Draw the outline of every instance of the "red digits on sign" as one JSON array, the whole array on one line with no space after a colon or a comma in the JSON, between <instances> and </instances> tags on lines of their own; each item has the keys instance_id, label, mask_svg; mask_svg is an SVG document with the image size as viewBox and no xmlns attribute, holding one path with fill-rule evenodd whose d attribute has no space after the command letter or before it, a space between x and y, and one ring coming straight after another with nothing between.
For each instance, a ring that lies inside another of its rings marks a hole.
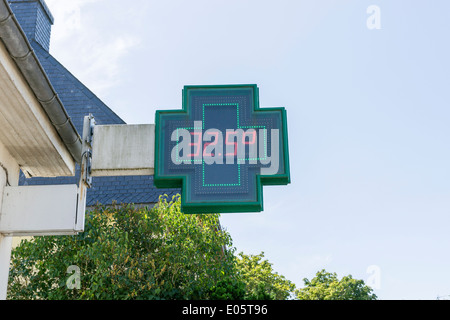
<instances>
[{"instance_id":1,"label":"red digits on sign","mask_svg":"<svg viewBox=\"0 0 450 320\"><path fill-rule=\"evenodd\" d=\"M208 153L206 151L206 147L209 146L214 146L218 144L219 133L217 130L216 132L209 130L209 131L205 133L215 137L214 140L214 142L206 143L205 143L203 151L203 157L214 157L214 154Z\"/></svg>"},{"instance_id":2,"label":"red digits on sign","mask_svg":"<svg viewBox=\"0 0 450 320\"><path fill-rule=\"evenodd\" d=\"M198 138L196 142L190 144L191 148L193 145L195 148L195 153L193 154L188 155L188 157L198 157L200 154L201 149L202 145L202 133L200 132L191 132L191 136L197 136L197 138ZM193 140L195 141L195 139Z\"/></svg>"},{"instance_id":3,"label":"red digits on sign","mask_svg":"<svg viewBox=\"0 0 450 320\"><path fill-rule=\"evenodd\" d=\"M242 139L242 143L245 145L252 145L256 143L257 134L255 130L250 130L252 131L245 132ZM249 141L247 143L246 139L247 135L249 137Z\"/></svg>"},{"instance_id":4,"label":"red digits on sign","mask_svg":"<svg viewBox=\"0 0 450 320\"><path fill-rule=\"evenodd\" d=\"M236 135L232 132L228 132L227 130L225 144L228 145L234 145L234 153L227 153L226 156L237 156L238 147L237 142L234 142L234 138L232 138L232 141L229 141L229 140L230 135Z\"/></svg>"}]
</instances>

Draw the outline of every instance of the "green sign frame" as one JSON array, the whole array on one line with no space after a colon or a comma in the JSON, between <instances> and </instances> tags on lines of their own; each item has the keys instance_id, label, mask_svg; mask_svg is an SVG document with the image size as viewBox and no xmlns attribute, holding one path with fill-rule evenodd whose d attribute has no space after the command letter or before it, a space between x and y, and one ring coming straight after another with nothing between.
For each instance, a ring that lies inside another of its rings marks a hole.
<instances>
[{"instance_id":1,"label":"green sign frame","mask_svg":"<svg viewBox=\"0 0 450 320\"><path fill-rule=\"evenodd\" d=\"M181 189L181 203L182 211L187 214L232 213L261 212L264 210L263 194L263 186L284 185L291 184L289 156L287 113L286 109L282 107L272 108L261 108L259 100L259 89L257 85L251 84L247 85L224 85L202 86L185 86L183 90L182 110L171 110L157 111L155 118L156 129L155 130L155 166L154 183L157 188L174 188ZM209 201L190 201L190 196L193 186L193 176L188 174L167 174L168 154L170 130L168 124L171 118L182 117L191 119L194 112L190 105L190 100L192 95L200 92L206 96L224 92L228 92L240 94L241 91L251 93L252 109L252 115L259 116L265 115L268 113L277 114L277 118L280 125L279 131L281 144L279 148L282 162L280 172L270 175L257 174L249 179L257 179L254 184L256 194L252 200L229 199Z\"/></svg>"}]
</instances>

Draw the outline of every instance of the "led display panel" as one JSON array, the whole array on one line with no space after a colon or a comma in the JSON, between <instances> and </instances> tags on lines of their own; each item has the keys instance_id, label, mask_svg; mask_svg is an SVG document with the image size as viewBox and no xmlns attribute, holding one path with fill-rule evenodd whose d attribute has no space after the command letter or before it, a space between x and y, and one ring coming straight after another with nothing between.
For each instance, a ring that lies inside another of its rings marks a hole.
<instances>
[{"instance_id":1,"label":"led display panel","mask_svg":"<svg viewBox=\"0 0 450 320\"><path fill-rule=\"evenodd\" d=\"M234 85L230 86L186 86L183 91L183 110L156 111L155 186L162 188L182 188L182 210L186 213L205 213L258 212L263 211L263 185L285 185L290 183L286 110L282 108L260 108L258 87L254 85Z\"/></svg>"}]
</instances>

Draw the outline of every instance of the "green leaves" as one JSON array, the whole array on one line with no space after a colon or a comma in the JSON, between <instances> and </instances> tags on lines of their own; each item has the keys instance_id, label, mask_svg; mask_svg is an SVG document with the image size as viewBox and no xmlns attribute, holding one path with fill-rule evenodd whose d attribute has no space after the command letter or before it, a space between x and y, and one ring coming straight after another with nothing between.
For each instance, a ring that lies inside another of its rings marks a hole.
<instances>
[{"instance_id":1,"label":"green leaves","mask_svg":"<svg viewBox=\"0 0 450 320\"><path fill-rule=\"evenodd\" d=\"M323 270L316 274L316 276L312 280L304 279L305 287L296 291L297 299L302 300L376 300L377 298L370 287L366 286L363 280L356 280L350 275L346 276L339 280L336 273L329 273Z\"/></svg>"},{"instance_id":2,"label":"green leaves","mask_svg":"<svg viewBox=\"0 0 450 320\"><path fill-rule=\"evenodd\" d=\"M70 237L37 237L23 242L12 252L12 268L10 274L9 299L100 299L104 300L149 299L208 299L212 288L221 280L231 278L235 275L233 250L223 250L232 245L231 236L220 228L218 215L185 215L180 212L180 198L175 196L170 203L164 196L154 208L137 209L132 206L108 208L98 207L87 215L86 231L78 236ZM77 266L80 270L81 290L72 290L66 287L68 276L67 271L70 266Z\"/></svg>"},{"instance_id":3,"label":"green leaves","mask_svg":"<svg viewBox=\"0 0 450 320\"><path fill-rule=\"evenodd\" d=\"M272 265L268 260L264 260L264 253L257 255L247 255L240 253L236 259L240 276L246 287L246 298L252 300L285 300L290 298L295 289L295 284L273 270Z\"/></svg>"},{"instance_id":4,"label":"green leaves","mask_svg":"<svg viewBox=\"0 0 450 320\"><path fill-rule=\"evenodd\" d=\"M132 206L98 207L87 215L85 232L73 237L38 237L24 241L13 250L9 283L9 299L42 300L155 300L160 299L169 300L180 299L202 300L206 299L223 300L267 300L271 299L282 300L293 298L294 292L298 299L316 300L339 299L377 299L363 281L348 276L339 280L336 274L321 271L311 280L305 279L305 288L296 290L293 283L273 270L272 264L264 258L264 253L257 255L246 255L242 253L236 256L229 233L221 229L218 215L184 215L180 210L180 197L169 200L163 196L153 209L144 208L138 209ZM79 289L69 288L67 283L80 283ZM79 270L79 273L68 273L68 269Z\"/></svg>"}]
</instances>

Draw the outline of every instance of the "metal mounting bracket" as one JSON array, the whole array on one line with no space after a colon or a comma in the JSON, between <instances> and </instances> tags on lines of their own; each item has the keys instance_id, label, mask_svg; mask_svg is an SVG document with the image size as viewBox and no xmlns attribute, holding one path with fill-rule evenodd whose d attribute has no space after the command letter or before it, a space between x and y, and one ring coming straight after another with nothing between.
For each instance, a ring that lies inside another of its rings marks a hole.
<instances>
[{"instance_id":1,"label":"metal mounting bracket","mask_svg":"<svg viewBox=\"0 0 450 320\"><path fill-rule=\"evenodd\" d=\"M95 120L92 113L84 118L84 122L82 142L82 161L80 171L80 177L78 189L77 219L76 220L76 232L84 232L85 224L86 198L87 193L87 189L92 187L91 165L92 161L92 149L93 133L95 125Z\"/></svg>"}]
</instances>

